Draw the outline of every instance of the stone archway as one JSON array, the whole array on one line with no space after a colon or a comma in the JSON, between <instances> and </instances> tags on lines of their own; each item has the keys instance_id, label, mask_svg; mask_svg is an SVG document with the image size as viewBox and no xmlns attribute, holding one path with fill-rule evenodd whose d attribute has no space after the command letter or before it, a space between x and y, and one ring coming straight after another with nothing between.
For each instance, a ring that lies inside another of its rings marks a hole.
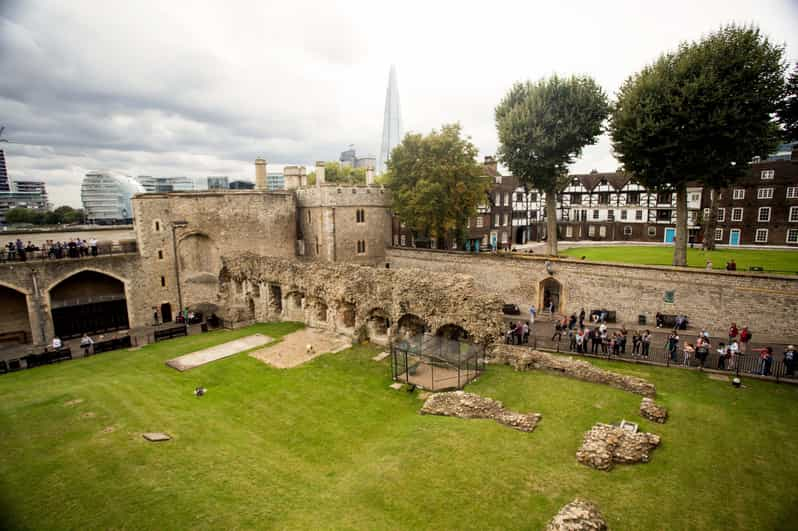
<instances>
[{"instance_id":1,"label":"stone archway","mask_svg":"<svg viewBox=\"0 0 798 531\"><path fill-rule=\"evenodd\" d=\"M416 315L412 314L405 314L397 321L397 337L411 337L424 334L428 327L427 323L423 319Z\"/></svg>"},{"instance_id":2,"label":"stone archway","mask_svg":"<svg viewBox=\"0 0 798 531\"><path fill-rule=\"evenodd\" d=\"M366 326L369 339L372 343L381 344L388 344L388 333L391 325L389 316L387 312L380 308L374 308L366 315Z\"/></svg>"},{"instance_id":3,"label":"stone archway","mask_svg":"<svg viewBox=\"0 0 798 531\"><path fill-rule=\"evenodd\" d=\"M285 295L283 308L286 319L304 322L304 316L303 303L305 296L304 292L298 291L291 291Z\"/></svg>"},{"instance_id":4,"label":"stone archway","mask_svg":"<svg viewBox=\"0 0 798 531\"><path fill-rule=\"evenodd\" d=\"M336 323L338 328L349 329L349 330L354 329L356 322L356 306L352 303L341 301L338 304L336 316Z\"/></svg>"},{"instance_id":5,"label":"stone archway","mask_svg":"<svg viewBox=\"0 0 798 531\"><path fill-rule=\"evenodd\" d=\"M63 339L77 337L85 333L94 334L129 328L129 321L125 285L123 281L108 274L93 270L82 270L63 279L51 287L48 291L55 335Z\"/></svg>"},{"instance_id":6,"label":"stone archway","mask_svg":"<svg viewBox=\"0 0 798 531\"><path fill-rule=\"evenodd\" d=\"M23 292L5 285L0 284L0 306L3 310L3 317L0 321L0 345L20 344L33 343L32 330L29 313L27 295Z\"/></svg>"},{"instance_id":7,"label":"stone archway","mask_svg":"<svg viewBox=\"0 0 798 531\"><path fill-rule=\"evenodd\" d=\"M553 278L549 277L540 282L538 291L539 295L539 306L545 313L549 310L551 302L552 313L561 313L563 298L562 286L560 282Z\"/></svg>"},{"instance_id":8,"label":"stone archway","mask_svg":"<svg viewBox=\"0 0 798 531\"><path fill-rule=\"evenodd\" d=\"M448 339L457 341L462 340L468 339L469 335L468 331L458 325L450 323L440 326L436 332L436 335Z\"/></svg>"}]
</instances>

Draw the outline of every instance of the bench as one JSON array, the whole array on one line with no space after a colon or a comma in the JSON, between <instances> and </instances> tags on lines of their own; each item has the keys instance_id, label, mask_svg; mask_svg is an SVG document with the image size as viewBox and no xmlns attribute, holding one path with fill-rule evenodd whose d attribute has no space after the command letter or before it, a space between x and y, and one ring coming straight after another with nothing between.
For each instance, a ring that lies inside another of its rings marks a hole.
<instances>
[{"instance_id":1,"label":"bench","mask_svg":"<svg viewBox=\"0 0 798 531\"><path fill-rule=\"evenodd\" d=\"M115 350L123 348L127 348L131 347L131 340L130 336L121 337L103 341L95 342L93 346L93 353L96 354Z\"/></svg>"},{"instance_id":2,"label":"bench","mask_svg":"<svg viewBox=\"0 0 798 531\"><path fill-rule=\"evenodd\" d=\"M0 343L18 343L23 344L27 343L27 332L21 330L17 331L6 332L0 333Z\"/></svg>"},{"instance_id":3,"label":"bench","mask_svg":"<svg viewBox=\"0 0 798 531\"><path fill-rule=\"evenodd\" d=\"M665 314L660 314L662 326L668 328L675 328L677 315ZM679 329L686 330L689 323L689 319L683 315L684 321ZM656 323L657 325L660 323Z\"/></svg>"},{"instance_id":4,"label":"bench","mask_svg":"<svg viewBox=\"0 0 798 531\"><path fill-rule=\"evenodd\" d=\"M59 349L47 351L37 354L31 354L23 358L26 362L28 368L49 364L72 359L71 349L67 347Z\"/></svg>"},{"instance_id":5,"label":"bench","mask_svg":"<svg viewBox=\"0 0 798 531\"><path fill-rule=\"evenodd\" d=\"M160 330L155 331L154 337L155 342L178 337L187 336L187 326L179 326L166 329Z\"/></svg>"}]
</instances>

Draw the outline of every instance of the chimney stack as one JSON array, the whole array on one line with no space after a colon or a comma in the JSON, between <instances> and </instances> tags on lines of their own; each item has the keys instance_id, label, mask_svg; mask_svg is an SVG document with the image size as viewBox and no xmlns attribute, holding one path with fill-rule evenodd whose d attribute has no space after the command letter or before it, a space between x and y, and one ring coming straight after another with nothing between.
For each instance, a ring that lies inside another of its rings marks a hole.
<instances>
[{"instance_id":1,"label":"chimney stack","mask_svg":"<svg viewBox=\"0 0 798 531\"><path fill-rule=\"evenodd\" d=\"M498 172L497 167L497 163L496 159L492 156L484 156L484 161L483 165L487 174L490 176L496 176Z\"/></svg>"},{"instance_id":2,"label":"chimney stack","mask_svg":"<svg viewBox=\"0 0 798 531\"><path fill-rule=\"evenodd\" d=\"M267 164L266 160L259 158L255 160L255 189L260 190L267 190Z\"/></svg>"},{"instance_id":3,"label":"chimney stack","mask_svg":"<svg viewBox=\"0 0 798 531\"><path fill-rule=\"evenodd\" d=\"M305 166L299 166L300 186L302 188L306 188L308 183L306 170Z\"/></svg>"},{"instance_id":4,"label":"chimney stack","mask_svg":"<svg viewBox=\"0 0 798 531\"><path fill-rule=\"evenodd\" d=\"M294 190L300 187L300 171L299 167L295 166L285 166L284 170L285 190Z\"/></svg>"},{"instance_id":5,"label":"chimney stack","mask_svg":"<svg viewBox=\"0 0 798 531\"><path fill-rule=\"evenodd\" d=\"M326 183L325 178L325 165L324 161L317 161L315 166L316 183L316 187L320 187Z\"/></svg>"},{"instance_id":6,"label":"chimney stack","mask_svg":"<svg viewBox=\"0 0 798 531\"><path fill-rule=\"evenodd\" d=\"M369 167L366 170L366 183L369 187L370 186L374 184L374 172L373 168Z\"/></svg>"}]
</instances>

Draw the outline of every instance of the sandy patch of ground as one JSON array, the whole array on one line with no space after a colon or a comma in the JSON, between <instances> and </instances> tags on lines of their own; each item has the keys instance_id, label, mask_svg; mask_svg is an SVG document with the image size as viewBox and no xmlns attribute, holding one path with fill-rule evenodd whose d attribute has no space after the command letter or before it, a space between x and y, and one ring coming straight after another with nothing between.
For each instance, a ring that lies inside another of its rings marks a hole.
<instances>
[{"instance_id":1,"label":"sandy patch of ground","mask_svg":"<svg viewBox=\"0 0 798 531\"><path fill-rule=\"evenodd\" d=\"M324 353L332 353L340 351L351 346L351 340L347 337L326 331L306 328L284 336L281 342L250 353L249 355L259 360L278 368L291 368L302 364ZM308 352L307 345L312 345L313 349Z\"/></svg>"}]
</instances>

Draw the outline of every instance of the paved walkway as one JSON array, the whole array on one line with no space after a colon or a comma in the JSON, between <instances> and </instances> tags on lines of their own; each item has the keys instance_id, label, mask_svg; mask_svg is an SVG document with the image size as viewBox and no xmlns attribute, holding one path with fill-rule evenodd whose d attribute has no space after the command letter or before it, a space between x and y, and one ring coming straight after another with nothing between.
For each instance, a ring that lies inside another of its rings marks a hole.
<instances>
[{"instance_id":1,"label":"paved walkway","mask_svg":"<svg viewBox=\"0 0 798 531\"><path fill-rule=\"evenodd\" d=\"M255 334L231 341L169 360L165 364L180 371L184 371L246 351L265 344L271 342L273 339L262 334Z\"/></svg>"}]
</instances>

